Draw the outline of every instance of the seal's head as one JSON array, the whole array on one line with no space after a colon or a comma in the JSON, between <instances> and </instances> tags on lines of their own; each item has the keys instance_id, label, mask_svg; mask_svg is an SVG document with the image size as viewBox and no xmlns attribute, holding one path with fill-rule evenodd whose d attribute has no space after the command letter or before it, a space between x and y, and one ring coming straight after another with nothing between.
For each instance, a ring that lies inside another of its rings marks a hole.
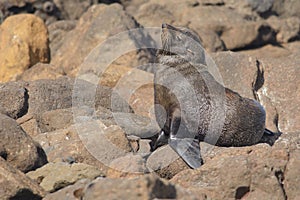
<instances>
[{"instance_id":1,"label":"seal's head","mask_svg":"<svg viewBox=\"0 0 300 200\"><path fill-rule=\"evenodd\" d=\"M179 28L164 23L162 26L161 41L162 39L162 48L160 52L159 50L159 54L165 56L176 56L176 55L186 60L187 61L197 63L206 64L205 59L205 55L204 50L201 44L201 41L198 35L193 31L189 29L185 28Z\"/></svg>"}]
</instances>

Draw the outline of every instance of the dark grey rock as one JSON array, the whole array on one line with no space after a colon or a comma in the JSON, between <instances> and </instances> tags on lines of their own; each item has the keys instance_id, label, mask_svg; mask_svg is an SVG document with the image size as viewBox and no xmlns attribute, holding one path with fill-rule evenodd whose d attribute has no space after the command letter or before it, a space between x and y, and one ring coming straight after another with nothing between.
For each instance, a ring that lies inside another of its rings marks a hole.
<instances>
[{"instance_id":1,"label":"dark grey rock","mask_svg":"<svg viewBox=\"0 0 300 200\"><path fill-rule=\"evenodd\" d=\"M45 153L41 146L36 142L28 135L22 129L15 120L6 116L1 114L0 117L0 148L1 150L0 155L11 165L23 172L27 172L35 169L42 166L47 163L47 158Z\"/></svg>"},{"instance_id":2,"label":"dark grey rock","mask_svg":"<svg viewBox=\"0 0 300 200\"><path fill-rule=\"evenodd\" d=\"M0 106L3 114L5 114L12 118L16 119L26 114L28 110L28 94L27 90L24 86L24 83L14 82L7 82L9 83L4 83L0 84Z\"/></svg>"}]
</instances>

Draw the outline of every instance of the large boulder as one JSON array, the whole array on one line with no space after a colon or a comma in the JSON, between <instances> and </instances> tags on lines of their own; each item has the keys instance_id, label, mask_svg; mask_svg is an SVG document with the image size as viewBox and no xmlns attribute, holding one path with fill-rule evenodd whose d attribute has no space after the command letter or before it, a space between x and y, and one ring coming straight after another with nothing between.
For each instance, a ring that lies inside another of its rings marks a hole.
<instances>
[{"instance_id":1,"label":"large boulder","mask_svg":"<svg viewBox=\"0 0 300 200\"><path fill-rule=\"evenodd\" d=\"M27 69L39 62L46 63L50 61L50 53L48 41L48 32L46 27L44 23L40 18L33 15L27 14L20 14L8 18L1 24L0 29L0 36L1 34L0 43L0 82L5 82L16 79L18 75L19 75Z\"/></svg>"},{"instance_id":2,"label":"large boulder","mask_svg":"<svg viewBox=\"0 0 300 200\"><path fill-rule=\"evenodd\" d=\"M137 28L139 28L139 26L133 18L125 12L122 6L118 4L113 4L111 5L95 5L89 8L82 16L74 29L66 34L63 43L53 56L51 63L57 66L62 66L67 75L75 76L80 71L85 69L79 69L84 60L92 50L111 36L115 35L122 32ZM148 61L145 51L138 51L139 45L131 52L122 52L125 54L120 62L111 59L120 65L131 66L135 66L139 64L144 60ZM135 40L130 38L131 37L128 33L127 39L122 41L125 46L129 44L135 43ZM91 65L98 65L103 63L97 63L98 58L94 58L94 60L87 60L92 63L85 63ZM110 49L111 53L115 53L116 49ZM115 48L114 44L109 48ZM114 42L118 43L117 37ZM102 55L97 55L100 59ZM130 53L128 55L124 53ZM87 67L84 64L83 67ZM118 55L115 59L119 57ZM88 71L91 69L86 69Z\"/></svg>"},{"instance_id":3,"label":"large boulder","mask_svg":"<svg viewBox=\"0 0 300 200\"><path fill-rule=\"evenodd\" d=\"M0 156L5 159L8 163L23 172L27 172L35 169L42 166L47 163L47 158L45 153L39 144L33 140L30 136L25 133L15 120L1 114L0 117Z\"/></svg>"},{"instance_id":4,"label":"large boulder","mask_svg":"<svg viewBox=\"0 0 300 200\"><path fill-rule=\"evenodd\" d=\"M34 171L28 172L26 175L37 182L46 190L44 191L53 192L69 185L73 184L77 181L81 179L90 179L92 180L99 176L103 176L103 173L98 169L96 167L81 163L70 164L62 162L55 163L50 163Z\"/></svg>"},{"instance_id":5,"label":"large boulder","mask_svg":"<svg viewBox=\"0 0 300 200\"><path fill-rule=\"evenodd\" d=\"M7 163L4 159L0 157L0 199L26 199L39 200L46 195L46 193L42 187L41 187L27 176Z\"/></svg>"},{"instance_id":6,"label":"large boulder","mask_svg":"<svg viewBox=\"0 0 300 200\"><path fill-rule=\"evenodd\" d=\"M134 179L117 179L103 178L99 178L86 185L84 189L82 194L82 198L86 200L114 199L133 199L131 200L140 199L177 199L204 199L204 197L199 194L195 195L195 193L184 191L182 188L169 183L153 175L147 175Z\"/></svg>"}]
</instances>

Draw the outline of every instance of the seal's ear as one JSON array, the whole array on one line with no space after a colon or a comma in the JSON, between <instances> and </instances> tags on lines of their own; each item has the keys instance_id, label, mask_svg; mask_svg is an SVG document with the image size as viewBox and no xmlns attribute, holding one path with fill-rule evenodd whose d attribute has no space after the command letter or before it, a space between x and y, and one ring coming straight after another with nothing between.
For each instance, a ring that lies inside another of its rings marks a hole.
<instances>
[{"instance_id":1,"label":"seal's ear","mask_svg":"<svg viewBox=\"0 0 300 200\"><path fill-rule=\"evenodd\" d=\"M170 137L169 140L169 144L176 153L193 169L198 168L203 164L200 152L200 148L199 141L198 139L188 138L176 138L176 136L174 137Z\"/></svg>"}]
</instances>

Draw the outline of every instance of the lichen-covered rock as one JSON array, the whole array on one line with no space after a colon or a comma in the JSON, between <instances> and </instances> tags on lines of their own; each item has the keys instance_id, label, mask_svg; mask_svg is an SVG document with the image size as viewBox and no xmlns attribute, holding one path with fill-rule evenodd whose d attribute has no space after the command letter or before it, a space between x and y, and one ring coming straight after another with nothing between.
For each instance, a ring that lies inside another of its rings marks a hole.
<instances>
[{"instance_id":1,"label":"lichen-covered rock","mask_svg":"<svg viewBox=\"0 0 300 200\"><path fill-rule=\"evenodd\" d=\"M50 61L50 53L48 41L48 34L47 29L44 23L40 18L33 15L27 14L20 14L8 18L1 24L0 29L0 82L6 82L11 80L15 80L20 74L35 64L39 62L46 63Z\"/></svg>"},{"instance_id":2,"label":"lichen-covered rock","mask_svg":"<svg viewBox=\"0 0 300 200\"><path fill-rule=\"evenodd\" d=\"M37 181L45 190L49 192L53 192L60 189L73 184L78 180L87 178L92 180L99 176L103 176L103 172L96 168L96 167L81 163L77 163L71 164L60 162L55 163L50 163L34 171L28 172L26 175L32 179Z\"/></svg>"}]
</instances>

